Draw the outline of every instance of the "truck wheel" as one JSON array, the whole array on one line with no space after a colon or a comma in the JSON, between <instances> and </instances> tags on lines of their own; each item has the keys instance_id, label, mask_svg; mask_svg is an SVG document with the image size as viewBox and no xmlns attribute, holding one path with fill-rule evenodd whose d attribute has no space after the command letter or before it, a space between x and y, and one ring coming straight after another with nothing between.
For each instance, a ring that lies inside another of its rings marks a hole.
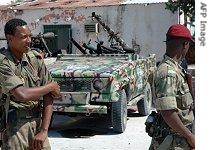
<instances>
[{"instance_id":1,"label":"truck wheel","mask_svg":"<svg viewBox=\"0 0 210 150\"><path fill-rule=\"evenodd\" d=\"M149 83L147 82L146 86L144 90L144 98L138 101L137 104L138 110L140 114L141 115L146 116L150 114L152 103L152 96L151 87Z\"/></svg>"},{"instance_id":2,"label":"truck wheel","mask_svg":"<svg viewBox=\"0 0 210 150\"><path fill-rule=\"evenodd\" d=\"M127 103L126 94L124 90L123 89L120 93L120 96L118 101L113 103L112 104L111 116L113 128L114 131L118 133L123 133L126 127L127 121Z\"/></svg>"}]
</instances>

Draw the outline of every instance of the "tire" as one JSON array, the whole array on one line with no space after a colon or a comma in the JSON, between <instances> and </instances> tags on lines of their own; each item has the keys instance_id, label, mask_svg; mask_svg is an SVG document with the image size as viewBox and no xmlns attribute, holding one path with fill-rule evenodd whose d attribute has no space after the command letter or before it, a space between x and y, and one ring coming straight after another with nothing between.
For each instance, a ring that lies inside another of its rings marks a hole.
<instances>
[{"instance_id":1,"label":"tire","mask_svg":"<svg viewBox=\"0 0 210 150\"><path fill-rule=\"evenodd\" d=\"M152 93L150 84L147 82L146 86L144 90L144 98L138 101L137 104L138 110L140 114L140 115L145 116L149 115L151 110L152 104Z\"/></svg>"},{"instance_id":2,"label":"tire","mask_svg":"<svg viewBox=\"0 0 210 150\"><path fill-rule=\"evenodd\" d=\"M113 103L112 102L111 114L111 118L113 127L113 131L119 133L123 133L125 130L127 123L127 103L126 94L124 90L123 89L120 93L120 96L118 101Z\"/></svg>"}]
</instances>

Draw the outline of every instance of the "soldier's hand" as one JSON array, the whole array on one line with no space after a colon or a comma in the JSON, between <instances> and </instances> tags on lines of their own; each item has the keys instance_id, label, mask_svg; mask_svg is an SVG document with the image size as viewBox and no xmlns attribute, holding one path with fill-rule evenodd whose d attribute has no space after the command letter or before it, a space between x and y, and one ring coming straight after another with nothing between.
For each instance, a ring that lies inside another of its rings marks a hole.
<instances>
[{"instance_id":1,"label":"soldier's hand","mask_svg":"<svg viewBox=\"0 0 210 150\"><path fill-rule=\"evenodd\" d=\"M196 148L195 147L195 137L192 133L187 139L187 141L192 149Z\"/></svg>"},{"instance_id":2,"label":"soldier's hand","mask_svg":"<svg viewBox=\"0 0 210 150\"><path fill-rule=\"evenodd\" d=\"M48 135L47 131L42 131L40 132L36 135L32 141L31 146L32 150L41 150L43 147L44 142L47 137L47 133Z\"/></svg>"},{"instance_id":3,"label":"soldier's hand","mask_svg":"<svg viewBox=\"0 0 210 150\"><path fill-rule=\"evenodd\" d=\"M51 89L51 93L52 97L60 97L60 87L57 82L52 81L54 82L49 83L51 87L52 91Z\"/></svg>"}]
</instances>

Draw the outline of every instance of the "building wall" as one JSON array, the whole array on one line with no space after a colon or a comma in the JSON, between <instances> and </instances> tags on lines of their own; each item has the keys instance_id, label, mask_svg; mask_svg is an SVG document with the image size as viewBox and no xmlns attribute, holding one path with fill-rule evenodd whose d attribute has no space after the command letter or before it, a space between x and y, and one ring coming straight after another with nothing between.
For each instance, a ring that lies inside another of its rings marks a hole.
<instances>
[{"instance_id":1,"label":"building wall","mask_svg":"<svg viewBox=\"0 0 210 150\"><path fill-rule=\"evenodd\" d=\"M139 46L141 50L139 55L145 56L151 53L153 53L157 55L158 60L160 60L165 51L165 43L163 42L165 39L165 34L168 28L171 24L179 22L179 16L177 12L174 14L169 11L165 9L165 3L159 3L155 4L143 5L144 4L114 6L100 7L93 7L72 8L63 10L61 9L51 9L29 10L24 10L23 12L7 11L0 11L0 37L4 37L4 31L3 33L4 25L8 19L15 17L22 18L27 22L31 29L33 34L38 34L39 32L43 32L43 25L50 24L72 24L72 36L76 41L82 45L83 42L88 42L91 38L92 44L96 44L97 38L104 41L104 45L108 46L108 34L101 28L99 34L91 33L86 33L84 29L84 24L87 24L91 22L91 16L92 12L101 15L106 24L110 26L112 30L119 34L130 47ZM73 52L80 53L74 45L73 47ZM0 41L1 47L5 45L5 41Z\"/></svg>"}]
</instances>

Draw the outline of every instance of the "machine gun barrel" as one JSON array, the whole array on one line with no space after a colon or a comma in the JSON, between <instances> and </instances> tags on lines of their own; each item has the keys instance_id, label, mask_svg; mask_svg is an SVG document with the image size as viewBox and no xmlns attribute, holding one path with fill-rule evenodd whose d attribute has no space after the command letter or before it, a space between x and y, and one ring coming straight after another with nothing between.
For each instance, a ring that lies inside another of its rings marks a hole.
<instances>
[{"instance_id":1,"label":"machine gun barrel","mask_svg":"<svg viewBox=\"0 0 210 150\"><path fill-rule=\"evenodd\" d=\"M85 50L72 38L70 39L73 44L84 54L87 54Z\"/></svg>"},{"instance_id":2,"label":"machine gun barrel","mask_svg":"<svg viewBox=\"0 0 210 150\"><path fill-rule=\"evenodd\" d=\"M92 12L92 18L96 20L99 24L101 24L103 28L107 31L110 37L110 39L113 38L120 44L121 47L122 45L123 50L127 53L133 53L135 52L132 48L128 48L130 47L125 43L123 39L121 38L115 33L113 32L115 31L111 30L109 26L105 24L104 20L103 22L100 16L95 14L95 12Z\"/></svg>"},{"instance_id":3,"label":"machine gun barrel","mask_svg":"<svg viewBox=\"0 0 210 150\"><path fill-rule=\"evenodd\" d=\"M110 52L111 53L124 53L124 52L118 49L113 48L109 47L101 46L103 50L106 50Z\"/></svg>"},{"instance_id":4,"label":"machine gun barrel","mask_svg":"<svg viewBox=\"0 0 210 150\"><path fill-rule=\"evenodd\" d=\"M54 38L58 35L56 35L52 32L46 32L48 33L41 34L41 33L37 35L34 35L30 38L44 38L45 39L50 38ZM6 40L6 38L4 37L0 37L0 40Z\"/></svg>"},{"instance_id":5,"label":"machine gun barrel","mask_svg":"<svg viewBox=\"0 0 210 150\"><path fill-rule=\"evenodd\" d=\"M123 50L127 53L135 53L134 49L130 48L125 46L124 48L123 46Z\"/></svg>"},{"instance_id":6,"label":"machine gun barrel","mask_svg":"<svg viewBox=\"0 0 210 150\"><path fill-rule=\"evenodd\" d=\"M52 53L49 49L43 37L40 37L41 40L46 50L50 57L51 55L52 57Z\"/></svg>"},{"instance_id":7,"label":"machine gun barrel","mask_svg":"<svg viewBox=\"0 0 210 150\"><path fill-rule=\"evenodd\" d=\"M52 32L47 32L47 33L35 35L36 36L32 36L32 38L54 38L58 35L56 35Z\"/></svg>"},{"instance_id":8,"label":"machine gun barrel","mask_svg":"<svg viewBox=\"0 0 210 150\"><path fill-rule=\"evenodd\" d=\"M98 53L97 49L96 49L92 46L88 44L84 43L83 42L83 47L91 51L89 52L92 53L92 52L97 54Z\"/></svg>"}]
</instances>

